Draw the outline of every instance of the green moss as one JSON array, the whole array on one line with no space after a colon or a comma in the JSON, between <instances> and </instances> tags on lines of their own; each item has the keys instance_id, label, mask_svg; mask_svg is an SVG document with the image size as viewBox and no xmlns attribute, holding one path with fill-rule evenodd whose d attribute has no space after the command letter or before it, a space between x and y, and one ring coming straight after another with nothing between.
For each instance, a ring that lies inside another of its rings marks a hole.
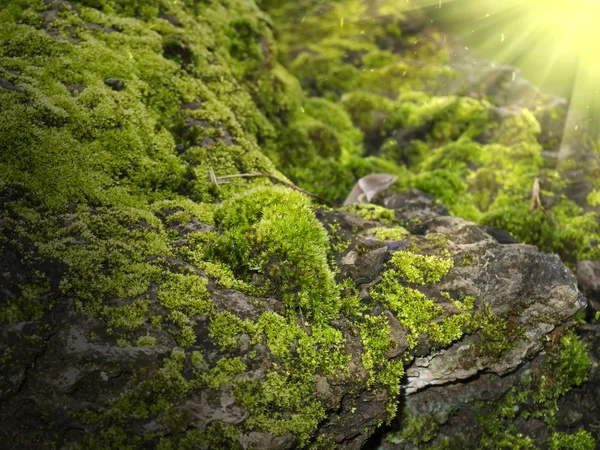
<instances>
[{"instance_id":1,"label":"green moss","mask_svg":"<svg viewBox=\"0 0 600 450\"><path fill-rule=\"evenodd\" d=\"M291 123L281 129L282 142L280 146L267 149L266 153L295 183L330 200L335 201L343 199L351 188L354 178L349 164L354 158L358 158L362 153L362 133L354 127L346 113L340 106L321 98L309 98L303 102L300 112Z\"/></svg>"},{"instance_id":2,"label":"green moss","mask_svg":"<svg viewBox=\"0 0 600 450\"><path fill-rule=\"evenodd\" d=\"M160 412L167 411L171 406L173 400L185 394L190 387L187 381L182 377L181 372L184 366L185 354L181 351L174 350L169 358L165 359L161 368L154 372L153 376L140 381L136 388L128 391L120 397L111 403L111 411L107 413L115 418L128 417L140 419L149 417Z\"/></svg>"},{"instance_id":3,"label":"green moss","mask_svg":"<svg viewBox=\"0 0 600 450\"><path fill-rule=\"evenodd\" d=\"M366 235L372 235L379 239L383 241L390 240L402 240L406 238L410 233L404 228L400 226L397 226L393 228L382 227L378 227L370 229L366 232Z\"/></svg>"},{"instance_id":4,"label":"green moss","mask_svg":"<svg viewBox=\"0 0 600 450\"><path fill-rule=\"evenodd\" d=\"M364 203L356 203L343 208L346 210L362 217L367 220L377 221L385 225L394 225L397 221L394 211L374 204Z\"/></svg>"},{"instance_id":5,"label":"green moss","mask_svg":"<svg viewBox=\"0 0 600 450\"><path fill-rule=\"evenodd\" d=\"M448 169L436 169L429 172L424 172L419 175L415 187L436 197L444 204L452 208L462 200L466 195L468 186L462 178L460 174Z\"/></svg>"},{"instance_id":6,"label":"green moss","mask_svg":"<svg viewBox=\"0 0 600 450\"><path fill-rule=\"evenodd\" d=\"M340 332L330 327L313 327L310 335L298 324L290 322L283 317L271 312L266 312L261 315L256 325L253 342L265 342L271 353L278 358L281 363L273 363L263 383L250 378L243 378L233 382L231 391L243 407L249 411L251 415L245 425L251 429L268 431L276 435L292 432L297 436L301 445L305 444L325 415L323 400L315 393L315 381L313 377L315 373L331 374L343 368L350 358L343 346L344 339Z\"/></svg>"},{"instance_id":7,"label":"green moss","mask_svg":"<svg viewBox=\"0 0 600 450\"><path fill-rule=\"evenodd\" d=\"M143 419L161 413L165 422L178 427L177 422L182 419L173 409L174 401L194 389L205 387L212 389L218 389L246 370L245 364L238 358L221 358L210 371L196 371L196 379L186 380L182 374L188 358L183 351L174 350L170 356L164 360L161 367L149 375L140 373L141 378L134 388L128 391L110 404L110 408L104 412L88 418L87 422L97 422L112 423L112 427L106 427L107 432L86 439L84 448L139 448L143 441L156 439L151 433L141 437L132 436L117 425L126 418ZM233 448L223 443L235 436L239 436L239 428L227 424L207 426L204 430L193 429L193 432L179 432L168 438L163 436L158 444L158 448L189 448L185 445L213 443L217 448ZM196 370L204 363L200 352L193 352L190 359ZM129 436L131 447L118 447L123 436ZM216 430L225 434L215 435Z\"/></svg>"},{"instance_id":8,"label":"green moss","mask_svg":"<svg viewBox=\"0 0 600 450\"><path fill-rule=\"evenodd\" d=\"M501 360L506 354L517 346L519 340L523 338L525 329L514 322L514 318L506 317L500 317L493 313L487 303L483 303L483 311L476 313L473 317L472 322L473 326L480 330L479 339L474 346L475 355L485 357L491 362Z\"/></svg>"},{"instance_id":9,"label":"green moss","mask_svg":"<svg viewBox=\"0 0 600 450\"><path fill-rule=\"evenodd\" d=\"M589 193L587 197L587 204L593 207L600 205L600 191L596 190L593 191Z\"/></svg>"},{"instance_id":10,"label":"green moss","mask_svg":"<svg viewBox=\"0 0 600 450\"><path fill-rule=\"evenodd\" d=\"M438 257L417 254L403 251L393 253L390 263L391 267L384 273L381 281L371 291L372 298L391 310L411 333L407 337L409 344L409 348L413 348L422 334L430 333L433 341L441 345L445 346L462 336L462 329L469 321L469 315L461 315L444 318L440 324L432 322L443 315L444 310L433 301L416 289L402 285L400 280L419 285L439 281L453 266L453 260Z\"/></svg>"},{"instance_id":11,"label":"green moss","mask_svg":"<svg viewBox=\"0 0 600 450\"><path fill-rule=\"evenodd\" d=\"M339 284L340 288L340 295L342 303L341 307L341 311L346 317L354 319L361 317L367 310L369 307L361 302L358 290L355 285L354 281L351 279L346 279Z\"/></svg>"},{"instance_id":12,"label":"green moss","mask_svg":"<svg viewBox=\"0 0 600 450\"><path fill-rule=\"evenodd\" d=\"M223 204L216 214L215 221L223 233L211 249L211 259L219 258L230 266L238 278L249 279L254 272L266 281L269 292L282 298L290 316L300 313L320 323L333 319L339 314L340 301L332 272L328 266L327 257L329 242L323 226L315 219L308 199L300 193L283 187L266 187L252 190L231 199ZM294 270L283 270L282 261Z\"/></svg>"},{"instance_id":13,"label":"green moss","mask_svg":"<svg viewBox=\"0 0 600 450\"><path fill-rule=\"evenodd\" d=\"M400 419L402 426L402 430L396 433L387 434L385 438L388 442L395 444L409 443L418 446L423 446L432 440L436 436L438 428L437 422L433 416L427 416L419 417L412 414L405 408Z\"/></svg>"},{"instance_id":14,"label":"green moss","mask_svg":"<svg viewBox=\"0 0 600 450\"><path fill-rule=\"evenodd\" d=\"M104 307L103 315L107 318L107 323L109 327L114 327L123 328L129 330L134 330L144 324L146 318L146 314L148 310L148 302L144 301L136 301L129 305L121 307Z\"/></svg>"},{"instance_id":15,"label":"green moss","mask_svg":"<svg viewBox=\"0 0 600 450\"><path fill-rule=\"evenodd\" d=\"M535 406L531 410L523 412L524 417L531 417L540 418L549 423L553 423L557 411L559 398L576 386L587 380L590 361L586 346L576 335L573 331L569 331L561 339L555 351L548 356L544 372L537 378L532 381L537 385L536 389L532 388L526 395Z\"/></svg>"},{"instance_id":16,"label":"green moss","mask_svg":"<svg viewBox=\"0 0 600 450\"><path fill-rule=\"evenodd\" d=\"M247 379L235 382L232 391L242 406L252 414L245 425L251 428L268 431L276 435L281 435L290 432L298 436L300 445L305 445L312 434L316 429L319 423L325 416L325 411L323 406L313 395L314 386L307 384L296 384L294 375L287 375L271 371L267 376L266 380L260 383L253 380ZM279 405L290 413L284 414L270 408ZM290 384L296 387L293 391L289 389Z\"/></svg>"},{"instance_id":17,"label":"green moss","mask_svg":"<svg viewBox=\"0 0 600 450\"><path fill-rule=\"evenodd\" d=\"M236 337L241 333L252 331L252 323L249 321L244 321L228 311L225 311L212 316L209 326L209 336L214 343L223 351L229 350L235 348L237 341Z\"/></svg>"},{"instance_id":18,"label":"green moss","mask_svg":"<svg viewBox=\"0 0 600 450\"><path fill-rule=\"evenodd\" d=\"M427 331L430 339L435 347L446 347L450 345L461 338L466 330L470 330L472 326L472 314L464 313L443 318L439 323L431 323Z\"/></svg>"},{"instance_id":19,"label":"green moss","mask_svg":"<svg viewBox=\"0 0 600 450\"><path fill-rule=\"evenodd\" d=\"M96 450L107 449L113 449L122 448L128 450L135 450L139 448L143 445L143 438L136 436L131 436L121 427L114 425L108 427L96 436L92 437L88 436L84 441L84 445L75 444L74 448L79 449L83 449L83 448Z\"/></svg>"},{"instance_id":20,"label":"green moss","mask_svg":"<svg viewBox=\"0 0 600 450\"><path fill-rule=\"evenodd\" d=\"M216 281L219 286L226 289L236 289L251 295L261 294L260 289L240 279L235 276L232 269L226 264L219 261L207 261L203 260L204 254L203 252L192 251L189 258L194 262L196 266Z\"/></svg>"},{"instance_id":21,"label":"green moss","mask_svg":"<svg viewBox=\"0 0 600 450\"><path fill-rule=\"evenodd\" d=\"M233 378L240 374L245 372L247 368L245 364L238 358L222 358L217 363L209 372L199 372L197 382L199 386L206 387L210 389L219 389L224 385L231 382ZM199 358L195 357L196 362L197 364Z\"/></svg>"},{"instance_id":22,"label":"green moss","mask_svg":"<svg viewBox=\"0 0 600 450\"><path fill-rule=\"evenodd\" d=\"M156 338L153 337L148 334L142 336L136 341L136 345L139 346L152 346L156 345Z\"/></svg>"},{"instance_id":23,"label":"green moss","mask_svg":"<svg viewBox=\"0 0 600 450\"><path fill-rule=\"evenodd\" d=\"M404 5L394 5L392 15L373 12L391 9L388 4L370 5L367 12L365 5L354 1L321 9L313 1L278 4L276 24L280 29L284 59L307 91L339 102L349 115L355 128L364 133L363 145L369 157L354 161L349 165L356 177L375 171L370 164L381 167L387 163L386 172L395 173L399 166L406 165L401 184L405 187L416 187L436 196L454 215L505 229L523 242L537 245L545 251L557 253L572 265L576 259L593 259L598 257L597 250L589 242L600 237L598 224L570 201L548 202L544 199L561 196L560 172L546 170L541 155L543 139L558 141L550 129L542 131L536 116L545 113L524 109L499 120L488 113L495 105L463 95L440 96L433 93L454 76L453 71L443 65L447 58L436 34L409 36L402 34ZM542 202L551 203L545 214L540 211L529 214L530 191L535 177L541 177L543 185ZM550 115L554 122L562 112L552 108ZM407 137L394 135L397 129L409 130ZM401 46L387 46L391 42L402 42ZM566 172L569 168L564 164L559 169ZM339 172L334 177L341 180ZM295 20L301 14L302 21ZM594 204L593 192L590 201Z\"/></svg>"},{"instance_id":24,"label":"green moss","mask_svg":"<svg viewBox=\"0 0 600 450\"><path fill-rule=\"evenodd\" d=\"M184 347L188 347L194 344L196 337L191 324L191 316L209 314L213 312L213 304L208 295L207 287L207 280L195 274L179 274L169 273L164 275L164 280L158 293L158 298L160 302L169 312L166 319L181 328L175 335L179 344Z\"/></svg>"},{"instance_id":25,"label":"green moss","mask_svg":"<svg viewBox=\"0 0 600 450\"><path fill-rule=\"evenodd\" d=\"M400 386L401 380L404 374L404 366L402 360L390 360L386 355L390 350L394 350L396 343L390 337L390 328L387 317L383 314L376 316L366 316L359 326L363 347L363 351L361 356L363 365L369 374L367 385L376 389L382 385L387 391L388 398L387 409L388 414L387 419L389 423L395 416L397 408L397 397L400 392Z\"/></svg>"},{"instance_id":26,"label":"green moss","mask_svg":"<svg viewBox=\"0 0 600 450\"><path fill-rule=\"evenodd\" d=\"M408 282L419 285L434 282L438 282L453 266L453 260L449 258L441 258L434 256L421 255L404 251L399 251L392 255L391 263L405 278Z\"/></svg>"},{"instance_id":27,"label":"green moss","mask_svg":"<svg viewBox=\"0 0 600 450\"><path fill-rule=\"evenodd\" d=\"M164 200L158 201L152 204L151 207L154 212L159 213L166 210L177 211L168 217L169 222L177 221L183 223L187 223L193 217L204 223L209 224L213 224L213 217L216 206L215 204L196 203L186 198L178 198L180 199Z\"/></svg>"},{"instance_id":28,"label":"green moss","mask_svg":"<svg viewBox=\"0 0 600 450\"><path fill-rule=\"evenodd\" d=\"M197 448L200 446L209 446L216 449L240 449L239 439L241 434L239 430L235 425L218 420L214 420L209 423L204 431L194 428L185 430L183 433L170 437L164 437L160 439L157 445L157 449L162 450Z\"/></svg>"},{"instance_id":29,"label":"green moss","mask_svg":"<svg viewBox=\"0 0 600 450\"><path fill-rule=\"evenodd\" d=\"M400 321L411 333L407 338L411 348L415 346L420 335L426 332L431 321L442 315L443 310L418 290L403 286L398 282L399 273L393 269L385 272L382 281L372 289L371 295L374 300L380 302L391 310L397 316Z\"/></svg>"},{"instance_id":30,"label":"green moss","mask_svg":"<svg viewBox=\"0 0 600 450\"><path fill-rule=\"evenodd\" d=\"M552 450L566 449L575 450L592 450L596 448L596 443L590 432L580 429L576 433L570 434L559 432L554 433L549 440L549 448Z\"/></svg>"},{"instance_id":31,"label":"green moss","mask_svg":"<svg viewBox=\"0 0 600 450\"><path fill-rule=\"evenodd\" d=\"M475 262L471 253L467 253L463 259L461 263L462 266L469 266L473 264Z\"/></svg>"},{"instance_id":32,"label":"green moss","mask_svg":"<svg viewBox=\"0 0 600 450\"><path fill-rule=\"evenodd\" d=\"M465 310L472 310L474 306L475 300L474 296L465 296L462 301L456 300L447 292L443 291L439 293L443 297L451 301L453 305L460 309Z\"/></svg>"},{"instance_id":33,"label":"green moss","mask_svg":"<svg viewBox=\"0 0 600 450\"><path fill-rule=\"evenodd\" d=\"M0 306L0 323L7 324L28 321L33 321L41 319L44 313L50 305L40 300L49 291L49 283L40 276L39 284L31 284L19 286L21 294L18 298L8 298L4 304Z\"/></svg>"},{"instance_id":34,"label":"green moss","mask_svg":"<svg viewBox=\"0 0 600 450\"><path fill-rule=\"evenodd\" d=\"M331 250L334 255L343 253L351 244L351 239L346 239L346 234L341 229L340 225L335 220L335 222L328 224L326 228L329 236Z\"/></svg>"},{"instance_id":35,"label":"green moss","mask_svg":"<svg viewBox=\"0 0 600 450\"><path fill-rule=\"evenodd\" d=\"M518 238L573 259L596 254L589 241L600 235L594 217L562 198L546 214L536 211L529 216L527 196L536 175L554 183L559 174L541 171L540 126L528 110L494 125L487 112L493 105L463 96L439 96L432 93L453 76L438 34L423 39L405 32L405 4L370 5L354 0L323 9L316 1L286 2L275 21L281 40L278 53L271 20L251 2L231 0L226 9L218 2L66 2L51 15L45 2L14 0L0 10L0 77L23 90L0 89L3 116L0 132L0 157L2 217L11 231L0 236L1 244L14 246L23 264L33 269L41 258L65 267L58 287L40 269L0 311L0 321L11 323L43 319L56 298L73 298L76 307L103 321L122 347L156 345L152 327L171 332L180 347L193 348L192 354L177 350L157 368L150 365L135 373L134 387L99 410L93 419L103 430L85 440L85 448L237 448L241 432L294 433L300 446L308 443L330 407L316 392L314 374L344 378L350 358L335 320L345 314L360 331L371 389L388 391L388 419L394 416L404 364L385 355L393 349L386 317L367 315L372 305L362 302L351 281L336 284L330 249L341 253L346 242L333 243L316 219L308 199L294 190L268 187L266 178L217 185L207 176L259 172L285 177L331 200L342 200L358 178L377 171L400 175L396 188L419 187L438 196L454 214L506 228ZM447 316L435 302L401 280L418 285L437 282L453 266L446 252L437 257L396 253L381 283L372 290L372 298L392 310L409 330L411 347L426 332L435 346L447 346L466 332L478 331L486 343L476 348L477 354L499 359L520 335L508 318L496 318L488 312ZM250 414L239 426L213 420L204 430L188 428L174 405L185 396L204 388L227 389ZM217 313L207 289L210 285L283 301L286 314L264 313L255 323L226 312ZM213 345L222 352L233 351L242 332L268 350L265 382L244 375L248 361L194 349ZM371 230L379 239L404 239L393 212L374 205L354 205L351 211L389 227ZM156 420L169 429L166 435L131 435L131 420ZM579 381L585 360L574 344L564 354L576 362L568 369L559 357L554 365ZM531 396L530 401L550 406L567 386L567 381ZM176 228L198 222L217 226L217 231L181 233ZM198 327L206 323L211 342L198 342ZM125 89L112 89L104 80L121 78ZM561 192L558 183L549 192L544 185L543 200ZM420 246L421 251L444 246L433 240ZM466 310L474 303L467 297L454 305ZM505 441L527 443L511 432ZM412 134L404 140L395 131L408 129Z\"/></svg>"},{"instance_id":36,"label":"green moss","mask_svg":"<svg viewBox=\"0 0 600 450\"><path fill-rule=\"evenodd\" d=\"M191 361L193 368L197 368L202 365L205 361L204 357L200 351L192 351L191 354Z\"/></svg>"},{"instance_id":37,"label":"green moss","mask_svg":"<svg viewBox=\"0 0 600 450\"><path fill-rule=\"evenodd\" d=\"M479 446L483 448L535 448L531 437L517 433L514 422L517 418L535 418L546 423L551 433L554 429L559 398L586 379L590 363L585 344L577 338L574 332L570 331L561 337L560 341L551 347L540 370L525 373L517 385L506 394L500 403L496 401L479 404L476 419L483 432ZM583 429L572 435L556 432L551 435L547 443L548 448L594 448L595 444L590 434ZM504 447L497 447L499 442Z\"/></svg>"}]
</instances>

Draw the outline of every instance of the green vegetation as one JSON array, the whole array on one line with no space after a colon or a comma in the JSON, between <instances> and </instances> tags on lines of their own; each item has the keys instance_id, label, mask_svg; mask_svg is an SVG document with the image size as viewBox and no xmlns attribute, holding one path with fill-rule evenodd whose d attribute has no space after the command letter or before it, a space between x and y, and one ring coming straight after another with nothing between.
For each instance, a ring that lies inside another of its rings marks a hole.
<instances>
[{"instance_id":1,"label":"green vegetation","mask_svg":"<svg viewBox=\"0 0 600 450\"><path fill-rule=\"evenodd\" d=\"M401 384L401 380L404 374L404 366L402 360L390 360L386 355L387 352L394 349L397 344L389 338L390 329L387 317L383 315L378 316L366 316L360 325L361 338L363 343L364 349L362 355L362 364L369 374L370 377L367 386L372 386L377 383L386 387L388 394L388 403L387 407L388 417L388 422L392 420L395 416L397 408L397 397L400 393Z\"/></svg>"},{"instance_id":2,"label":"green vegetation","mask_svg":"<svg viewBox=\"0 0 600 450\"><path fill-rule=\"evenodd\" d=\"M570 330L551 349L540 371L533 371L522 378L519 384L508 392L501 403L495 402L480 405L476 420L483 431L480 448L514 448L518 445L523 446L517 448L537 448L530 437L518 434L513 423L517 417L538 419L546 423L551 431L554 427L558 408L557 402L560 397L587 379L590 362L585 344ZM586 449L595 447L594 440L587 431L581 430L572 436L557 432L550 437L548 444L549 448L569 448ZM502 443L502 447L498 447L498 442Z\"/></svg>"},{"instance_id":3,"label":"green vegetation","mask_svg":"<svg viewBox=\"0 0 600 450\"><path fill-rule=\"evenodd\" d=\"M427 416L421 417L417 417L411 414L408 408L404 408L402 412L402 419L403 427L401 432L386 434L386 441L396 444L401 444L406 442L422 447L432 440L436 436L438 427L436 420L432 417Z\"/></svg>"},{"instance_id":4,"label":"green vegetation","mask_svg":"<svg viewBox=\"0 0 600 450\"><path fill-rule=\"evenodd\" d=\"M0 124L0 246L10 249L26 277L0 307L0 324L47 321L58 300L72 299L76 310L102 322L119 351L160 351L170 339L177 348L138 369L114 367L134 377L127 390L94 410L72 411L72 416L102 429L88 436L79 448L239 448L241 433L269 432L278 437L292 432L295 446L331 444L331 437L314 435L321 421L332 414L328 388L317 391L317 377L367 388L386 396L388 421L394 417L408 353L390 356L400 345L390 334L389 311L407 328L408 349L413 350L423 335L435 349L446 347L468 333L478 333L472 356L500 360L523 334L508 317L496 317L481 298L448 299L463 312L451 315L419 289L441 280L455 265L442 234L412 241L407 251L396 252L371 292L372 302L362 301L351 279L339 282L332 254L342 252L352 243L333 225L327 231L317 219L309 197L259 177L218 184L209 176L261 172L289 180L332 201L341 201L358 178L377 171L398 175L395 191L415 186L437 196L454 214L507 229L519 239L559 253L568 261L598 255L589 242L600 239L595 217L560 195L559 174L542 166L539 122L529 110L496 123L491 117L492 103L460 95L438 95L439 88L455 77L441 36L434 32L421 39L404 27L410 16L403 5L380 4L373 13L365 2L354 0L325 7L317 1L259 2L236 0L219 1L115 0L60 2L13 0L0 10L0 103L3 109ZM543 406L543 414L530 410L530 416L551 420L557 399L584 378L585 352L577 340L564 337L562 350L550 364L565 377L518 399ZM199 392L215 395L226 391L249 416L236 425L215 419L203 429L190 428L180 403L200 401ZM377 205L357 204L344 209L380 224L366 233L382 240L402 240L409 236L392 211ZM213 294L216 289L234 289L251 298L247 312L229 310ZM346 335L360 336L366 380L351 374ZM535 176L543 178L543 198L558 200L545 211L528 212L528 195ZM586 448L589 436L584 432L569 436L558 433L552 436L552 448ZM417 418L405 432L427 442L435 428ZM143 419L158 424L156 432L133 434ZM0 357L3 366L15 360L12 349ZM597 184L588 204L597 204ZM468 254L461 265L474 263Z\"/></svg>"},{"instance_id":5,"label":"green vegetation","mask_svg":"<svg viewBox=\"0 0 600 450\"><path fill-rule=\"evenodd\" d=\"M265 292L281 297L291 317L299 310L319 324L335 318L339 311L340 302L332 271L328 266L327 253L329 242L327 234L315 217L305 196L288 188L273 187L255 189L239 195L224 203L215 215L215 222L223 232L209 250L210 259L214 259L218 256L233 269L235 275L243 279L249 279L251 271L257 273L265 280ZM283 261L294 270L282 266Z\"/></svg>"},{"instance_id":6,"label":"green vegetation","mask_svg":"<svg viewBox=\"0 0 600 450\"><path fill-rule=\"evenodd\" d=\"M596 448L596 443L590 433L582 429L573 434L568 434L559 432L555 432L549 440L549 448L552 450L557 450L562 449L567 450L592 450Z\"/></svg>"},{"instance_id":7,"label":"green vegetation","mask_svg":"<svg viewBox=\"0 0 600 450\"><path fill-rule=\"evenodd\" d=\"M477 447L483 449L536 449L540 448L585 450L595 448L596 444L590 432L580 429L572 434L555 431L555 415L558 410L556 399L584 381L590 364L584 345L573 332L567 332L556 344L552 345L548 354L539 367L524 373L519 382L500 401L480 402L472 408L477 426L472 432L481 433ZM404 407L399 420L403 427L399 432L386 434L386 440L393 443L410 443L419 447L440 450L457 448L465 444L460 438L437 437L441 421L435 414L414 415L409 408ZM528 436L518 431L514 423L517 418L524 419L535 418L544 422L548 427L549 434L546 442L539 446L539 436ZM564 361L574 361L572 366L565 365Z\"/></svg>"},{"instance_id":8,"label":"green vegetation","mask_svg":"<svg viewBox=\"0 0 600 450\"><path fill-rule=\"evenodd\" d=\"M410 233L404 228L399 226L393 227L395 228L378 227L371 229L367 231L366 235L373 235L377 238L383 241L390 240L402 240L409 236Z\"/></svg>"},{"instance_id":9,"label":"green vegetation","mask_svg":"<svg viewBox=\"0 0 600 450\"><path fill-rule=\"evenodd\" d=\"M555 135L565 110L549 107L550 99L541 99L535 110L523 109L499 118L491 114L495 106L488 100L479 100L463 94L460 89L452 95L439 95L440 87L451 82L457 75L448 63L450 59L441 36L433 31L425 35L413 34L412 24L420 20L418 12L408 11L403 3L383 2L368 4L358 1L332 2L326 7L315 1L305 0L300 2L270 1L262 2L276 19L282 61L299 80L303 89L310 95L342 107L354 126L349 128L346 115L337 130L347 129L355 140L361 137L365 157L338 157L335 179L355 179L370 172L385 171L400 176L395 189L416 187L436 196L454 215L504 229L523 242L536 245L545 251L557 253L572 266L576 260L599 258L600 250L594 244L600 237L600 228L594 215L563 195L564 175L577 168L582 169L595 189L588 196L588 204L595 206L600 183L597 176L598 170L582 163L561 163L549 168L542 157L542 149L555 146L561 139ZM541 182L541 198L546 210L529 211L532 186L537 176ZM316 181L298 178L299 184L319 191ZM314 171L315 177L320 178L320 171ZM313 158L319 158L317 151L313 151ZM362 156L361 150L351 154ZM280 166L285 173L293 173Z\"/></svg>"},{"instance_id":10,"label":"green vegetation","mask_svg":"<svg viewBox=\"0 0 600 450\"><path fill-rule=\"evenodd\" d=\"M421 285L432 282L438 282L453 266L453 259L445 259L433 256L428 256L415 254L403 251L393 253L391 261L392 265L399 269L402 274L406 279L410 283Z\"/></svg>"},{"instance_id":11,"label":"green vegetation","mask_svg":"<svg viewBox=\"0 0 600 450\"><path fill-rule=\"evenodd\" d=\"M378 205L366 203L356 203L344 208L346 210L362 217L367 220L376 221L388 226L396 223L397 221L393 211L385 208Z\"/></svg>"}]
</instances>

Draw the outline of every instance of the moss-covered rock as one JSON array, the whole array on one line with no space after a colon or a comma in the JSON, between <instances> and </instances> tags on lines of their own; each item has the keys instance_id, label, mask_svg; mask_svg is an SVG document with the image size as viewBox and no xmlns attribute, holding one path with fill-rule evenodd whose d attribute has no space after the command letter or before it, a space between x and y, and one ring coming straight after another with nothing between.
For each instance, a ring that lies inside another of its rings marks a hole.
<instances>
[{"instance_id":1,"label":"moss-covered rock","mask_svg":"<svg viewBox=\"0 0 600 450\"><path fill-rule=\"evenodd\" d=\"M399 176L395 190L416 186L436 195L453 213L507 229L517 237L572 258L594 254L595 216L560 195L563 185L546 185L557 173L544 167L538 119L545 111L521 111L501 117L491 100L444 92L446 84L457 80L441 35L426 28L421 15L384 2L260 2L269 14L250 1L12 0L0 12L0 246L1 300L0 305L0 437L16 446L50 448L359 448L379 425L394 418L406 372L410 391L489 370L504 374L541 349L539 340L582 306L569 274L556 258L542 255L530 247L504 248L472 223L441 216L446 210L429 198L417 203L395 195L379 205L359 204L343 209L319 209L298 190L272 185L270 177L219 178L226 175L261 174L295 183L334 202L343 199L356 179L376 171ZM554 193L557 200L547 211L526 215L531 180L540 175L544 200ZM552 446L586 441L587 436L566 437L557 430ZM441 356L436 371L421 370L423 358ZM529 278L514 277L513 259ZM491 270L507 276L490 284ZM543 397L553 402L564 389ZM416 421L413 428L434 431ZM545 133L544 142L557 138Z\"/></svg>"}]
</instances>

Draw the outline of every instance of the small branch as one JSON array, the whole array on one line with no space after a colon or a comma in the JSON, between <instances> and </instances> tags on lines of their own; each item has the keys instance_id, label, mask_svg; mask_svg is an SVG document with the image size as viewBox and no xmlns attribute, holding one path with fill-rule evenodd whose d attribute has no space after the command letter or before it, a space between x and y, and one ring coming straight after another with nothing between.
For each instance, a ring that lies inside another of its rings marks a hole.
<instances>
[{"instance_id":1,"label":"small branch","mask_svg":"<svg viewBox=\"0 0 600 450\"><path fill-rule=\"evenodd\" d=\"M290 188L317 199L321 202L331 206L335 206L334 203L318 195L301 188L293 184L283 180L270 174L260 173L235 174L231 175L216 176L213 170L211 168L209 171L210 180L218 186L222 184L233 184L223 180L235 178L252 178L263 177L271 179L271 180L282 184Z\"/></svg>"},{"instance_id":2,"label":"small branch","mask_svg":"<svg viewBox=\"0 0 600 450\"><path fill-rule=\"evenodd\" d=\"M544 209L540 199L540 186L539 177L536 177L534 181L532 192L531 202L530 207L530 213L532 213L536 206L536 205L543 211L545 210Z\"/></svg>"}]
</instances>

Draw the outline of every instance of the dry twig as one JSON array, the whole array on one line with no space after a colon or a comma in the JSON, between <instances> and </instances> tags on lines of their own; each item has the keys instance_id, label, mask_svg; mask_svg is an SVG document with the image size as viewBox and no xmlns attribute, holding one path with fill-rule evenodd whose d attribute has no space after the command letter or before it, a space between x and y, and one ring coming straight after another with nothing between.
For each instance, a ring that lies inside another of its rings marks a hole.
<instances>
[{"instance_id":1,"label":"dry twig","mask_svg":"<svg viewBox=\"0 0 600 450\"><path fill-rule=\"evenodd\" d=\"M228 181L222 181L234 178L250 178L265 177L282 184L290 188L298 191L317 199L321 202L330 206L335 206L334 203L318 195L301 188L293 184L283 180L270 174L260 173L235 174L229 175L217 176L211 168L209 174L211 182L218 186L225 184L234 184ZM234 185L241 186L236 184Z\"/></svg>"},{"instance_id":2,"label":"dry twig","mask_svg":"<svg viewBox=\"0 0 600 450\"><path fill-rule=\"evenodd\" d=\"M530 213L532 213L536 206L536 205L543 211L545 210L544 209L540 199L540 186L539 177L536 177L534 181L532 192L532 196L530 206Z\"/></svg>"}]
</instances>

